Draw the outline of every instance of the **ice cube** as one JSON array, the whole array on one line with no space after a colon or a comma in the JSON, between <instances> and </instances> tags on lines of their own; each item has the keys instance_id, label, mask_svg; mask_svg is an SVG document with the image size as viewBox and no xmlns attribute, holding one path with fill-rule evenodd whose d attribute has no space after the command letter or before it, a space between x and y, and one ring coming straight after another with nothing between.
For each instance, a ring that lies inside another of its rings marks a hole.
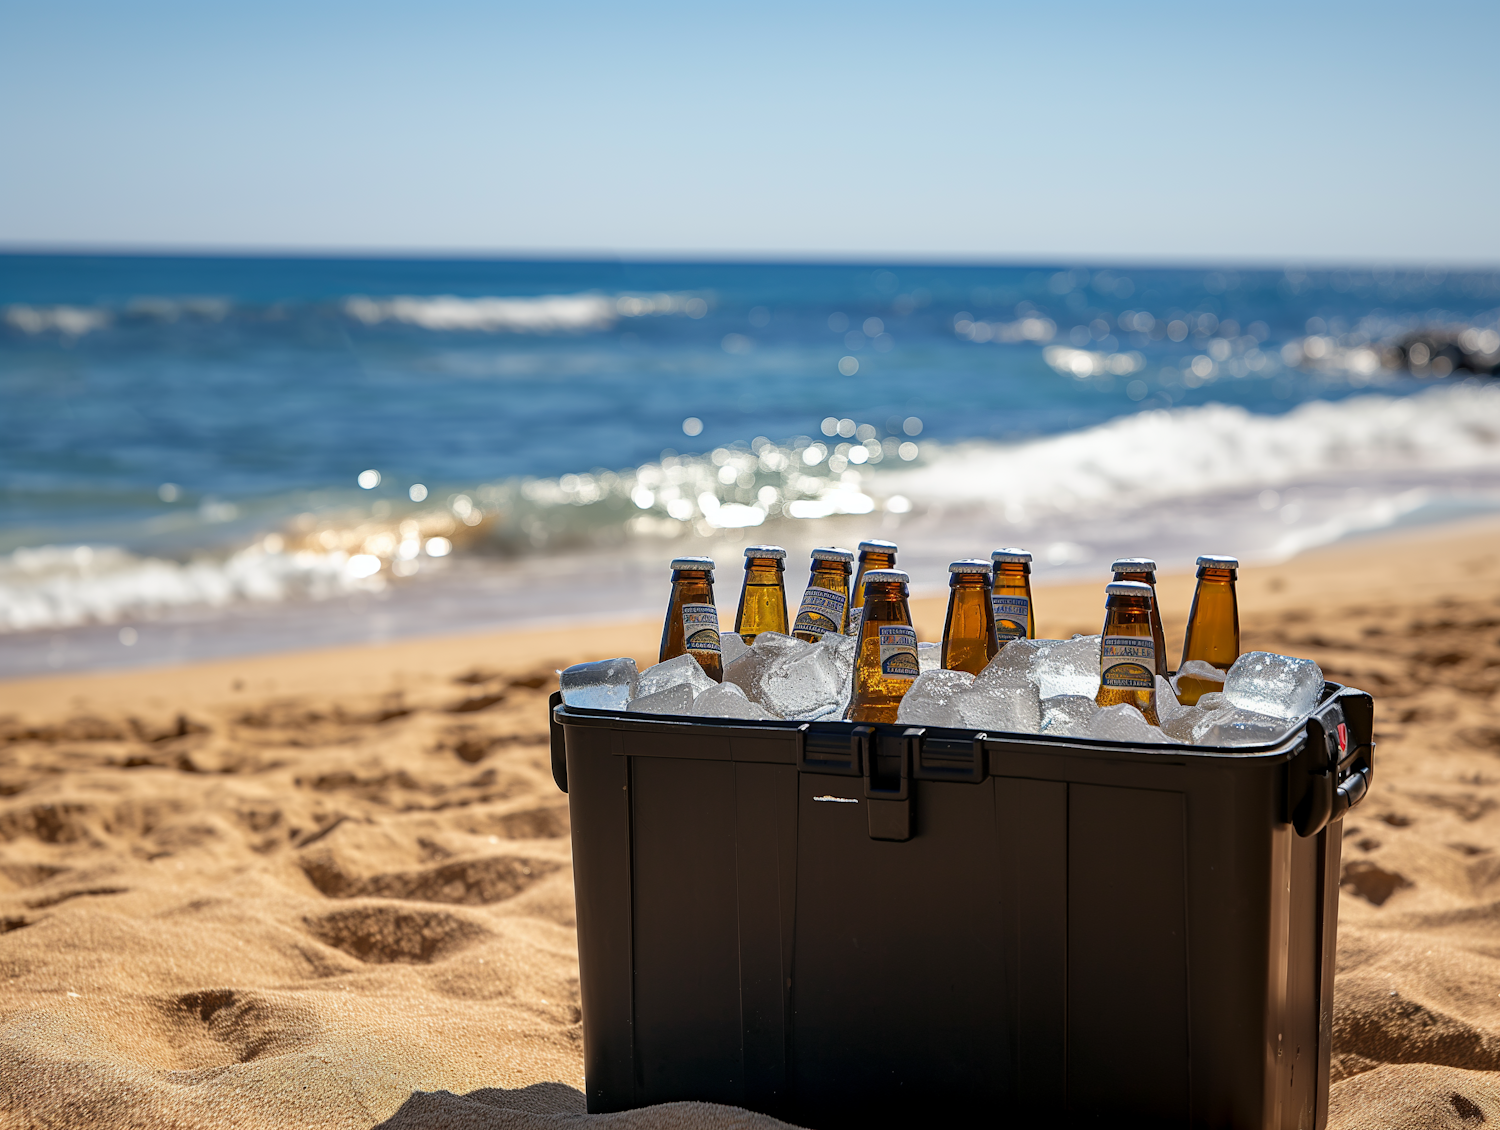
<instances>
[{"instance_id":1,"label":"ice cube","mask_svg":"<svg viewBox=\"0 0 1500 1130\"><path fill-rule=\"evenodd\" d=\"M638 677L636 665L632 658L616 658L573 665L560 673L559 682L565 704L590 709L623 709L636 694Z\"/></svg>"},{"instance_id":2,"label":"ice cube","mask_svg":"<svg viewBox=\"0 0 1500 1130\"><path fill-rule=\"evenodd\" d=\"M754 644L733 662L725 667L724 681L738 685L751 701L767 705L764 695L764 683L770 672L777 663L794 656L810 652L816 646L779 633L766 632L758 635Z\"/></svg>"},{"instance_id":3,"label":"ice cube","mask_svg":"<svg viewBox=\"0 0 1500 1130\"><path fill-rule=\"evenodd\" d=\"M846 712L852 692L854 666L857 654L858 642L857 634L844 635L829 632L825 634L816 646L823 648L838 670L844 689L834 717L842 718Z\"/></svg>"},{"instance_id":4,"label":"ice cube","mask_svg":"<svg viewBox=\"0 0 1500 1130\"><path fill-rule=\"evenodd\" d=\"M1250 652L1241 655L1229 670L1223 691L1226 698L1241 709L1288 720L1301 718L1315 709L1323 694L1325 678L1317 664L1309 660L1265 652Z\"/></svg>"},{"instance_id":5,"label":"ice cube","mask_svg":"<svg viewBox=\"0 0 1500 1130\"><path fill-rule=\"evenodd\" d=\"M1195 744L1214 746L1227 746L1263 744L1275 741L1289 730L1289 720L1238 708L1232 705L1225 705L1205 713L1193 726L1193 740Z\"/></svg>"},{"instance_id":6,"label":"ice cube","mask_svg":"<svg viewBox=\"0 0 1500 1130\"><path fill-rule=\"evenodd\" d=\"M739 634L731 632L720 633L721 661L725 668L748 650L748 646Z\"/></svg>"},{"instance_id":7,"label":"ice cube","mask_svg":"<svg viewBox=\"0 0 1500 1130\"><path fill-rule=\"evenodd\" d=\"M1180 703L1170 682L1164 676L1158 675L1155 677L1156 695L1156 708L1158 716L1163 726L1171 719L1176 717L1189 708Z\"/></svg>"},{"instance_id":8,"label":"ice cube","mask_svg":"<svg viewBox=\"0 0 1500 1130\"><path fill-rule=\"evenodd\" d=\"M695 697L693 688L688 683L679 683L653 693L637 697L627 707L628 711L655 714L686 714L690 712Z\"/></svg>"},{"instance_id":9,"label":"ice cube","mask_svg":"<svg viewBox=\"0 0 1500 1130\"><path fill-rule=\"evenodd\" d=\"M897 721L901 723L950 727L962 727L966 725L955 704L956 699L974 684L975 677L967 672L939 669L921 672L904 696L898 710Z\"/></svg>"},{"instance_id":10,"label":"ice cube","mask_svg":"<svg viewBox=\"0 0 1500 1130\"><path fill-rule=\"evenodd\" d=\"M958 697L957 706L966 727L994 732L1037 733L1041 720L1040 700L1036 685L1028 681L1003 682L996 678L976 680L972 687Z\"/></svg>"},{"instance_id":11,"label":"ice cube","mask_svg":"<svg viewBox=\"0 0 1500 1130\"><path fill-rule=\"evenodd\" d=\"M1089 737L1138 744L1173 744L1174 740L1160 729L1148 723L1139 710L1129 704L1116 704L1099 710L1089 724Z\"/></svg>"},{"instance_id":12,"label":"ice cube","mask_svg":"<svg viewBox=\"0 0 1500 1130\"><path fill-rule=\"evenodd\" d=\"M1079 737L1089 736L1089 724L1100 709L1092 697L1073 695L1062 695L1042 700L1040 704L1042 712L1041 733Z\"/></svg>"},{"instance_id":13,"label":"ice cube","mask_svg":"<svg viewBox=\"0 0 1500 1130\"><path fill-rule=\"evenodd\" d=\"M1212 711L1229 704L1222 692L1207 692L1200 697L1196 705L1204 711Z\"/></svg>"},{"instance_id":14,"label":"ice cube","mask_svg":"<svg viewBox=\"0 0 1500 1130\"><path fill-rule=\"evenodd\" d=\"M978 678L985 679L995 678L1007 682L1031 680L1036 663L1042 651L1041 642L1029 639L1018 639L1005 642L997 654L981 672Z\"/></svg>"},{"instance_id":15,"label":"ice cube","mask_svg":"<svg viewBox=\"0 0 1500 1130\"><path fill-rule=\"evenodd\" d=\"M639 675L636 692L638 696L652 695L675 685L688 685L695 695L717 684L707 674L693 656L686 653L648 668Z\"/></svg>"},{"instance_id":16,"label":"ice cube","mask_svg":"<svg viewBox=\"0 0 1500 1130\"><path fill-rule=\"evenodd\" d=\"M808 645L801 650L783 652L760 672L753 689L740 684L749 697L782 718L804 720L815 720L839 717L847 700L848 682L836 659L837 649Z\"/></svg>"},{"instance_id":17,"label":"ice cube","mask_svg":"<svg viewBox=\"0 0 1500 1130\"><path fill-rule=\"evenodd\" d=\"M926 642L919 642L917 646L919 667L919 673L942 669L941 644Z\"/></svg>"},{"instance_id":18,"label":"ice cube","mask_svg":"<svg viewBox=\"0 0 1500 1130\"><path fill-rule=\"evenodd\" d=\"M724 683L704 691L693 702L689 713L695 716L750 719L770 719L778 717L764 707L750 701L740 687L732 683Z\"/></svg>"},{"instance_id":19,"label":"ice cube","mask_svg":"<svg viewBox=\"0 0 1500 1130\"><path fill-rule=\"evenodd\" d=\"M1196 706L1190 707L1182 707L1179 713L1169 719L1163 719L1161 726L1163 732L1178 741L1195 745L1194 728L1207 712Z\"/></svg>"},{"instance_id":20,"label":"ice cube","mask_svg":"<svg viewBox=\"0 0 1500 1130\"><path fill-rule=\"evenodd\" d=\"M1042 699L1064 695L1079 695L1092 698L1096 695L1100 684L1100 656L1101 636L1076 636L1069 641L1045 642L1040 648L1033 670Z\"/></svg>"},{"instance_id":21,"label":"ice cube","mask_svg":"<svg viewBox=\"0 0 1500 1130\"><path fill-rule=\"evenodd\" d=\"M1182 664L1181 668L1177 671L1173 681L1174 688L1180 687L1181 681L1184 677L1197 679L1217 684L1223 684L1226 672L1204 661L1198 660L1189 660Z\"/></svg>"}]
</instances>

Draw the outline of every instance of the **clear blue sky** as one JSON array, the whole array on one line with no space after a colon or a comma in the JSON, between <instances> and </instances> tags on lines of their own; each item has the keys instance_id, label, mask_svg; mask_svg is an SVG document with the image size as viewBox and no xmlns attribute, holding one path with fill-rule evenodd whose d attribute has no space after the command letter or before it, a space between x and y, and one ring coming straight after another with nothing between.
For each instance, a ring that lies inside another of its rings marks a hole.
<instances>
[{"instance_id":1,"label":"clear blue sky","mask_svg":"<svg viewBox=\"0 0 1500 1130\"><path fill-rule=\"evenodd\" d=\"M1500 263L1500 93L1492 70L1500 3L1315 3L761 4L373 2L0 0L0 244L206 248L1106 259L1355 260Z\"/></svg>"}]
</instances>

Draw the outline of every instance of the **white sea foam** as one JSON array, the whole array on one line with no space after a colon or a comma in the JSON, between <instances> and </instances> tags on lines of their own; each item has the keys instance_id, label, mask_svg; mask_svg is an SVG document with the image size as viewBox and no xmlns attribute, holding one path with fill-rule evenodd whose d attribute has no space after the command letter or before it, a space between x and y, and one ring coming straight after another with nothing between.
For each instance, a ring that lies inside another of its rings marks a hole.
<instances>
[{"instance_id":1,"label":"white sea foam","mask_svg":"<svg viewBox=\"0 0 1500 1130\"><path fill-rule=\"evenodd\" d=\"M532 333L584 332L610 328L618 319L676 313L698 318L707 308L704 300L690 295L662 294L612 296L588 293L531 297L508 297L406 296L384 299L355 296L344 302L347 314L368 325L391 322L415 325L429 330Z\"/></svg>"},{"instance_id":2,"label":"white sea foam","mask_svg":"<svg viewBox=\"0 0 1500 1130\"><path fill-rule=\"evenodd\" d=\"M66 337L76 337L106 327L113 320L109 310L95 307L81 307L65 305L41 306L15 304L4 307L3 322L22 332L33 336L46 333L58 333Z\"/></svg>"},{"instance_id":3,"label":"white sea foam","mask_svg":"<svg viewBox=\"0 0 1500 1130\"><path fill-rule=\"evenodd\" d=\"M176 608L199 606L218 608L241 602L277 602L296 596L317 599L385 587L381 573L368 574L369 555L350 555L344 552L269 552L259 543L221 560L204 559L183 563L134 555L116 547L52 546L19 549L0 558L0 632L68 627L91 622L111 623L129 619L148 618Z\"/></svg>"},{"instance_id":4,"label":"white sea foam","mask_svg":"<svg viewBox=\"0 0 1500 1130\"><path fill-rule=\"evenodd\" d=\"M1237 491L1275 487L1357 472L1438 471L1500 468L1500 386L1463 383L1404 397L1369 395L1337 401L1310 401L1281 416L1257 415L1238 407L1214 404L1196 408L1141 412L1092 428L1016 444L973 442L941 447L926 444L921 464L881 471L878 487L930 507L977 504L1002 506L1011 520L1125 504L1138 507Z\"/></svg>"}]
</instances>

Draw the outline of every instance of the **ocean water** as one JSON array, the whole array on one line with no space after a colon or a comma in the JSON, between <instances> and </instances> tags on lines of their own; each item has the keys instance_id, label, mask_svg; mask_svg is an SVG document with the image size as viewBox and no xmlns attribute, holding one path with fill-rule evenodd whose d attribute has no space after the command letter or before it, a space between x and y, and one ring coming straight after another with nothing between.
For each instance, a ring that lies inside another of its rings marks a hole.
<instances>
[{"instance_id":1,"label":"ocean water","mask_svg":"<svg viewBox=\"0 0 1500 1130\"><path fill-rule=\"evenodd\" d=\"M1448 326L1491 354L1500 349L1500 273L1438 271L784 263L700 263L0 255L0 674L181 660L269 649L658 611L671 555L708 552L721 560L719 604L733 608L742 545L771 540L791 550L794 592L808 547L882 536L899 540L918 589L943 586L947 561L1015 543L1033 549L1039 575L1100 576L1116 554L1156 556L1164 568L1186 567L1202 551L1267 562L1368 529L1500 508L1500 383L1431 364L1414 377L1390 346L1413 329Z\"/></svg>"}]
</instances>

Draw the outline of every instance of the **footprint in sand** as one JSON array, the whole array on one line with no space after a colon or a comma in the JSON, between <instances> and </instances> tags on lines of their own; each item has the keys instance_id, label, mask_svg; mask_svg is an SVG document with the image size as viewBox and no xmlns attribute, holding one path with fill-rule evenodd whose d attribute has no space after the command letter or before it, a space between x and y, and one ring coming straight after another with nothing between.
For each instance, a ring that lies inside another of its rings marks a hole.
<instances>
[{"instance_id":1,"label":"footprint in sand","mask_svg":"<svg viewBox=\"0 0 1500 1130\"><path fill-rule=\"evenodd\" d=\"M442 959L480 940L489 933L478 924L445 912L385 906L360 906L304 919L308 932L316 939L364 962L375 964L428 964Z\"/></svg>"}]
</instances>

